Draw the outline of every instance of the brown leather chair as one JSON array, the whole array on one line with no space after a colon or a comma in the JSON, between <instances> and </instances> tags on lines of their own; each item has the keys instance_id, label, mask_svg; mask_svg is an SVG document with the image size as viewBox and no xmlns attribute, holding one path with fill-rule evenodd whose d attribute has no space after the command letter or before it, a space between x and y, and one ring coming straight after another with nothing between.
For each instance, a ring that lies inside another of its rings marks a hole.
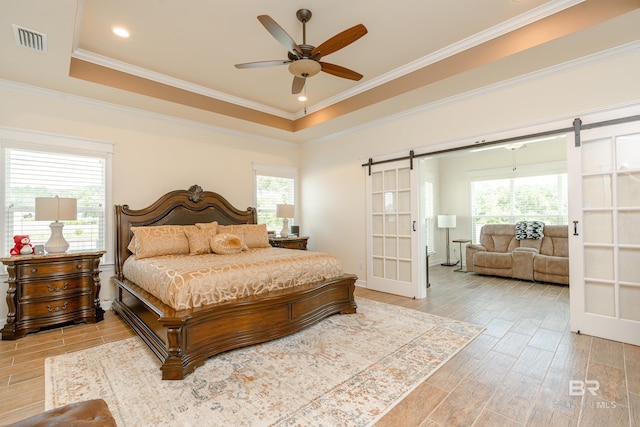
<instances>
[{"instance_id":1,"label":"brown leather chair","mask_svg":"<svg viewBox=\"0 0 640 427\"><path fill-rule=\"evenodd\" d=\"M103 399L96 399L80 402L72 403L63 407L55 408L9 425L8 427L37 427L70 426L79 427L116 426L116 423L106 403Z\"/></svg>"}]
</instances>

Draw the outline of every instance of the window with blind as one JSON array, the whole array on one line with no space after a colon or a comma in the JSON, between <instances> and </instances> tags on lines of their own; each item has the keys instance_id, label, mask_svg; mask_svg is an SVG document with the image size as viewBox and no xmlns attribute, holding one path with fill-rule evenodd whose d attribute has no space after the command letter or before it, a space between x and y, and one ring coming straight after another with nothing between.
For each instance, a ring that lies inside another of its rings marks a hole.
<instances>
[{"instance_id":1,"label":"window with blind","mask_svg":"<svg viewBox=\"0 0 640 427\"><path fill-rule=\"evenodd\" d=\"M257 211L258 223L262 224L266 224L269 230L279 231L283 225L283 219L276 216L276 208L277 204L290 204L295 205L296 182L297 170L293 168L254 164L255 184L255 204ZM295 224L294 218L289 218L289 226Z\"/></svg>"},{"instance_id":2,"label":"window with blind","mask_svg":"<svg viewBox=\"0 0 640 427\"><path fill-rule=\"evenodd\" d=\"M4 232L2 253L7 254L13 244L13 235L29 235L33 245L45 244L51 234L49 226L50 221L35 221L35 197L56 197L77 199L77 220L64 221L63 235L70 245L68 251L106 250L110 240L107 236L107 186L108 152L89 152L71 147L79 142L72 140L69 146L37 145L3 140L1 144L4 170L4 214L2 219Z\"/></svg>"},{"instance_id":3,"label":"window with blind","mask_svg":"<svg viewBox=\"0 0 640 427\"><path fill-rule=\"evenodd\" d=\"M545 173L545 167L531 167L527 176L513 176L513 173L506 173L504 177L494 176L490 178L474 177L470 178L472 221L474 243L478 243L481 227L485 224L512 223L527 220L535 220L542 221L548 224L567 224L568 218L567 185L567 172L553 172L553 168Z\"/></svg>"}]
</instances>

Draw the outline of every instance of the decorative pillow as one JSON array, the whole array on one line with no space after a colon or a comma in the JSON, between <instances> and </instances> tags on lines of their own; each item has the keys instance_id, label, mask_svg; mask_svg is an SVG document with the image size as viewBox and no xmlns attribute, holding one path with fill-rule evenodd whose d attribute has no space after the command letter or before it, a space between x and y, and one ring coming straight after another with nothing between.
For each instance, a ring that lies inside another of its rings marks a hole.
<instances>
[{"instance_id":1,"label":"decorative pillow","mask_svg":"<svg viewBox=\"0 0 640 427\"><path fill-rule=\"evenodd\" d=\"M247 248L265 248L270 247L267 228L266 224L241 224L239 225L219 225L219 231L221 232L234 234L242 237Z\"/></svg>"},{"instance_id":2,"label":"decorative pillow","mask_svg":"<svg viewBox=\"0 0 640 427\"><path fill-rule=\"evenodd\" d=\"M194 225L192 226L184 226L184 232L188 240L189 246L189 255L196 255L211 253L210 242L210 238L216 234L209 229L201 228Z\"/></svg>"},{"instance_id":3,"label":"decorative pillow","mask_svg":"<svg viewBox=\"0 0 640 427\"><path fill-rule=\"evenodd\" d=\"M217 254L233 254L240 253L243 249L243 243L241 239L237 236L232 234L224 233L220 233L213 236L210 240L210 246L212 251Z\"/></svg>"},{"instance_id":4,"label":"decorative pillow","mask_svg":"<svg viewBox=\"0 0 640 427\"><path fill-rule=\"evenodd\" d=\"M127 248L128 250L134 254L135 254L137 241L135 234L134 234Z\"/></svg>"},{"instance_id":5,"label":"decorative pillow","mask_svg":"<svg viewBox=\"0 0 640 427\"><path fill-rule=\"evenodd\" d=\"M199 228L203 229L210 232L214 235L218 232L219 225L217 221L212 221L214 222L206 223L196 223L195 225Z\"/></svg>"},{"instance_id":6,"label":"decorative pillow","mask_svg":"<svg viewBox=\"0 0 640 427\"><path fill-rule=\"evenodd\" d=\"M131 227L131 229L134 234L134 240L135 251L131 251L136 254L136 259L141 259L155 256L166 255L178 255L189 254L189 243L184 231L184 226L176 225L164 225L162 226L153 226Z\"/></svg>"},{"instance_id":7,"label":"decorative pillow","mask_svg":"<svg viewBox=\"0 0 640 427\"><path fill-rule=\"evenodd\" d=\"M232 234L241 239L242 245L242 250L247 250L249 249L245 241L243 230L240 225L219 225L218 230L219 233Z\"/></svg>"},{"instance_id":8,"label":"decorative pillow","mask_svg":"<svg viewBox=\"0 0 640 427\"><path fill-rule=\"evenodd\" d=\"M544 222L540 221L521 221L516 223L516 240L533 239L541 239L544 237L543 230L544 226Z\"/></svg>"}]
</instances>

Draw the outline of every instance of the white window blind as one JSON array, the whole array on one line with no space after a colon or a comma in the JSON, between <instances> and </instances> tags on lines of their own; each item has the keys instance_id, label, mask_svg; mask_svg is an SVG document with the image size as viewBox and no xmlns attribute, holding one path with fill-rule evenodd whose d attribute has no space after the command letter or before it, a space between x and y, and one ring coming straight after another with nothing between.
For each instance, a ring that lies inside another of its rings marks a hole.
<instances>
[{"instance_id":1,"label":"white window blind","mask_svg":"<svg viewBox=\"0 0 640 427\"><path fill-rule=\"evenodd\" d=\"M2 147L4 170L4 217L5 233L3 241L3 253L7 254L13 244L13 235L29 235L33 244L45 244L51 233L49 226L50 221L34 221L35 197L67 197L77 199L77 221L64 221L63 235L70 245L69 251L107 250L106 224L107 206L107 153L94 153L88 154L76 149L65 147L34 146L30 144L4 143Z\"/></svg>"},{"instance_id":2,"label":"white window blind","mask_svg":"<svg viewBox=\"0 0 640 427\"><path fill-rule=\"evenodd\" d=\"M281 229L283 225L283 218L276 218L276 205L285 203L295 205L296 181L297 171L292 168L281 167L265 165L254 165L255 181L255 195L258 223L263 224L267 224L268 229L276 231ZM294 219L289 218L289 226L295 224Z\"/></svg>"},{"instance_id":3,"label":"white window blind","mask_svg":"<svg viewBox=\"0 0 640 427\"><path fill-rule=\"evenodd\" d=\"M526 220L535 220L542 221L548 224L567 224L568 219L567 186L567 173L549 173L537 175L484 179L470 179L473 236L474 243L478 243L481 227L486 224L513 223Z\"/></svg>"}]
</instances>

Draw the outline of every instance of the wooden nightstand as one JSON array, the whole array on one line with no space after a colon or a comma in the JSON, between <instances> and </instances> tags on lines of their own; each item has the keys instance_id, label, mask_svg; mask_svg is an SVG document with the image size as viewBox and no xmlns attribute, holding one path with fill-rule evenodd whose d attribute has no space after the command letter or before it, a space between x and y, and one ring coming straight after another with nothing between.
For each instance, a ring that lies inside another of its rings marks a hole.
<instances>
[{"instance_id":1,"label":"wooden nightstand","mask_svg":"<svg viewBox=\"0 0 640 427\"><path fill-rule=\"evenodd\" d=\"M307 250L307 242L309 238L308 236L303 236L299 237L269 237L269 243L274 247L292 249Z\"/></svg>"},{"instance_id":2,"label":"wooden nightstand","mask_svg":"<svg viewBox=\"0 0 640 427\"><path fill-rule=\"evenodd\" d=\"M103 320L104 312L100 305L99 297L100 289L99 263L104 251L92 252L39 255L25 255L0 258L1 262L7 266L8 280L7 303L8 307L7 322L1 331L3 340L20 338L30 332L37 331L41 328L71 322L82 322L93 323Z\"/></svg>"}]
</instances>

